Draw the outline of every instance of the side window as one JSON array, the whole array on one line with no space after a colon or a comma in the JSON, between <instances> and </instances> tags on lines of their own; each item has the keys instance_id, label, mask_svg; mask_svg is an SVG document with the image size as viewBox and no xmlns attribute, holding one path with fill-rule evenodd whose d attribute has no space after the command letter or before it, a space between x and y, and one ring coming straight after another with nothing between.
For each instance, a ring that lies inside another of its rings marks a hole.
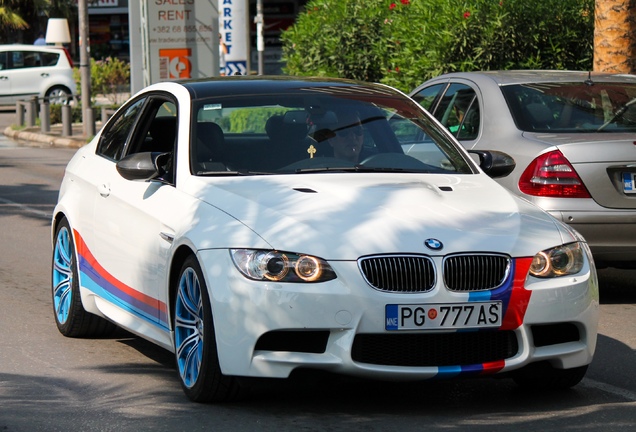
<instances>
[{"instance_id":1,"label":"side window","mask_svg":"<svg viewBox=\"0 0 636 432\"><path fill-rule=\"evenodd\" d=\"M478 103L475 92L471 87L463 84L454 83L449 86L447 90L441 98L438 106L434 114L437 119L457 138L467 140L476 138L478 134L480 120Z\"/></svg>"},{"instance_id":2,"label":"side window","mask_svg":"<svg viewBox=\"0 0 636 432\"><path fill-rule=\"evenodd\" d=\"M173 151L177 133L177 110L176 106L173 102L162 99L150 100L148 111L154 113L149 123L147 123L147 130L142 133L138 142L131 148L130 153L147 152L159 152L164 153Z\"/></svg>"},{"instance_id":3,"label":"side window","mask_svg":"<svg viewBox=\"0 0 636 432\"><path fill-rule=\"evenodd\" d=\"M140 99L121 112L117 118L109 125L108 129L103 132L96 153L114 161L118 161L122 156L129 138L130 133L140 113L146 99Z\"/></svg>"},{"instance_id":4,"label":"side window","mask_svg":"<svg viewBox=\"0 0 636 432\"><path fill-rule=\"evenodd\" d=\"M8 52L0 52L0 70L5 70L8 68L7 53Z\"/></svg>"},{"instance_id":5,"label":"side window","mask_svg":"<svg viewBox=\"0 0 636 432\"><path fill-rule=\"evenodd\" d=\"M60 54L45 52L40 52L41 64L41 66L53 66L57 65L59 58Z\"/></svg>"},{"instance_id":6,"label":"side window","mask_svg":"<svg viewBox=\"0 0 636 432\"><path fill-rule=\"evenodd\" d=\"M25 66L24 56L22 51L12 51L11 53L10 51L11 61L11 68L14 69L24 68Z\"/></svg>"},{"instance_id":7,"label":"side window","mask_svg":"<svg viewBox=\"0 0 636 432\"><path fill-rule=\"evenodd\" d=\"M423 89L419 92L411 97L428 111L432 113L435 106L434 102L438 99L438 96L442 90L446 87L447 83L441 83L427 87Z\"/></svg>"},{"instance_id":8,"label":"side window","mask_svg":"<svg viewBox=\"0 0 636 432\"><path fill-rule=\"evenodd\" d=\"M40 52L30 51L13 51L12 54L12 69L40 67L41 65L40 56Z\"/></svg>"}]
</instances>

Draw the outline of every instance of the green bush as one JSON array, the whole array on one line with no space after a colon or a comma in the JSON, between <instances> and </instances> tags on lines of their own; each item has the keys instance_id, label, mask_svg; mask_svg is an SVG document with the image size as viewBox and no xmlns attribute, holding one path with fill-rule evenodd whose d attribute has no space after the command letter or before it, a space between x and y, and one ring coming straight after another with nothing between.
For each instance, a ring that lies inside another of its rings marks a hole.
<instances>
[{"instance_id":1,"label":"green bush","mask_svg":"<svg viewBox=\"0 0 636 432\"><path fill-rule=\"evenodd\" d=\"M56 104L50 104L50 124L57 124L62 123L62 105ZM82 123L82 113L81 106L76 105L71 108L71 113L72 123Z\"/></svg>"},{"instance_id":2,"label":"green bush","mask_svg":"<svg viewBox=\"0 0 636 432\"><path fill-rule=\"evenodd\" d=\"M129 91L130 81L130 64L115 58L109 57L103 60L90 59L91 90L91 104L95 104L95 99L97 95L103 95L108 98L112 106L117 106L125 101L119 99L119 93ZM78 94L81 98L81 75L79 69L75 67L74 72L75 80L77 84Z\"/></svg>"},{"instance_id":3,"label":"green bush","mask_svg":"<svg viewBox=\"0 0 636 432\"><path fill-rule=\"evenodd\" d=\"M592 68L594 0L501 0L359 0L355 2L345 2L334 0L310 0L294 25L282 34L285 72L294 75L335 76L370 81L378 81L408 91L425 80L445 72L457 71L508 69L566 69L587 70Z\"/></svg>"}]
</instances>

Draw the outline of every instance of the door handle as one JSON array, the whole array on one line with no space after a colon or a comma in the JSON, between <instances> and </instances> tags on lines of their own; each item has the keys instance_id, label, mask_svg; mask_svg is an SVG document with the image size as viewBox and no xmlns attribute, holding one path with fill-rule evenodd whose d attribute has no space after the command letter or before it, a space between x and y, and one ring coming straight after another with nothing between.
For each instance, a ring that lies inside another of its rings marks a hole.
<instances>
[{"instance_id":1,"label":"door handle","mask_svg":"<svg viewBox=\"0 0 636 432\"><path fill-rule=\"evenodd\" d=\"M106 184L100 184L98 187L98 191L101 196L103 197L107 197L110 195L111 191L110 186Z\"/></svg>"},{"instance_id":2,"label":"door handle","mask_svg":"<svg viewBox=\"0 0 636 432\"><path fill-rule=\"evenodd\" d=\"M45 77L49 77L49 73L44 72L40 74L42 75L40 76Z\"/></svg>"}]
</instances>

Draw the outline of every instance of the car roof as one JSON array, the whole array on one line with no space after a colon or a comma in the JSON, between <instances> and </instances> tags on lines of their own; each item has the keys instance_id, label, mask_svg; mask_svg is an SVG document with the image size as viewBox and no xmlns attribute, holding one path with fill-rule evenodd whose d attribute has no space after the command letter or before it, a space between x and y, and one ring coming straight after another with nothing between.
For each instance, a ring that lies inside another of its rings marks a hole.
<instances>
[{"instance_id":1,"label":"car roof","mask_svg":"<svg viewBox=\"0 0 636 432\"><path fill-rule=\"evenodd\" d=\"M229 76L231 77L209 78L198 80L177 81L189 91L193 99L212 97L222 95L240 95L303 92L310 88L317 92L324 94L338 94L342 93L349 94L355 92L363 98L365 93L372 97L398 95L397 91L385 85L351 80L332 78L277 76Z\"/></svg>"},{"instance_id":2,"label":"car roof","mask_svg":"<svg viewBox=\"0 0 636 432\"><path fill-rule=\"evenodd\" d=\"M449 77L472 79L479 77L487 78L493 81L500 86L506 85L532 83L553 82L574 82L579 81L584 82L589 79L600 82L619 82L623 83L630 82L636 83L636 75L626 74L619 74L579 71L553 70L503 70L497 71L462 72L446 74L439 77Z\"/></svg>"},{"instance_id":3,"label":"car roof","mask_svg":"<svg viewBox=\"0 0 636 432\"><path fill-rule=\"evenodd\" d=\"M0 46L0 51L18 50L31 51L40 51L55 50L59 50L63 48L52 45L40 45L18 44L5 44Z\"/></svg>"}]
</instances>

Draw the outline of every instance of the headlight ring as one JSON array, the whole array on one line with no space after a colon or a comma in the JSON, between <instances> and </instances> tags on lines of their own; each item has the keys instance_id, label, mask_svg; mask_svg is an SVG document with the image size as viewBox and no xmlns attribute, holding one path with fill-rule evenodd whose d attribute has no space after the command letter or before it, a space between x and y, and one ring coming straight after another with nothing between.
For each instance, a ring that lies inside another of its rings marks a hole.
<instances>
[{"instance_id":1,"label":"headlight ring","mask_svg":"<svg viewBox=\"0 0 636 432\"><path fill-rule=\"evenodd\" d=\"M585 252L580 242L570 243L539 252L534 257L529 271L532 276L540 278L547 278L565 276L576 274L582 270L584 263Z\"/></svg>"},{"instance_id":2,"label":"headlight ring","mask_svg":"<svg viewBox=\"0 0 636 432\"><path fill-rule=\"evenodd\" d=\"M253 280L283 282L322 282L336 278L335 273L329 264L323 259L309 255L277 251L273 251L242 249L231 249L230 251L234 264L243 275Z\"/></svg>"}]
</instances>

